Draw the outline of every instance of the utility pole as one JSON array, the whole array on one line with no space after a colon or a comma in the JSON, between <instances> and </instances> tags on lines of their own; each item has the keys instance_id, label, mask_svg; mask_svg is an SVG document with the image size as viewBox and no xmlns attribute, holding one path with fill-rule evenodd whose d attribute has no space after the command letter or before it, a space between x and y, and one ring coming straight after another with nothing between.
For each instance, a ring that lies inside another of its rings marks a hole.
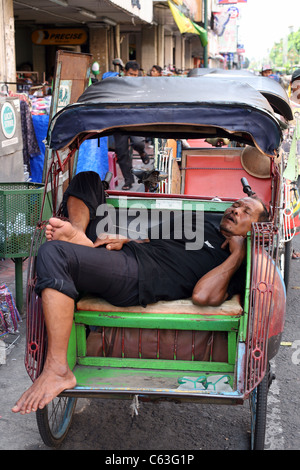
<instances>
[{"instance_id":1,"label":"utility pole","mask_svg":"<svg viewBox=\"0 0 300 470\"><path fill-rule=\"evenodd\" d=\"M208 68L208 45L204 46L203 51L204 67ZM204 27L207 32L207 0L205 0L203 1L204 5Z\"/></svg>"}]
</instances>

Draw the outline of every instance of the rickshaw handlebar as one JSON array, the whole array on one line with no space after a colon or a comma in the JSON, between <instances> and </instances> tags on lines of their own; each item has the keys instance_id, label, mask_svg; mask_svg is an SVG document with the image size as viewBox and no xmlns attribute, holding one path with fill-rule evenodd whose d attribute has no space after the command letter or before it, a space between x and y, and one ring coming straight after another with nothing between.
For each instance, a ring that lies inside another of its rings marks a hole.
<instances>
[{"instance_id":1,"label":"rickshaw handlebar","mask_svg":"<svg viewBox=\"0 0 300 470\"><path fill-rule=\"evenodd\" d=\"M255 194L255 192L253 192L246 178L244 177L242 177L241 180L243 188L243 192L247 194L249 196L251 196Z\"/></svg>"}]
</instances>

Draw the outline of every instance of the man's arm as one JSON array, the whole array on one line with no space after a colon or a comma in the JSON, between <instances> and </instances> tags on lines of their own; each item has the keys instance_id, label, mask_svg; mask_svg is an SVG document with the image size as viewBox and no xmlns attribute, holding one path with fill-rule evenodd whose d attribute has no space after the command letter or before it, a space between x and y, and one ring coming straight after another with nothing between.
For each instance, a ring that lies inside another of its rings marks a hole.
<instances>
[{"instance_id":1,"label":"man's arm","mask_svg":"<svg viewBox=\"0 0 300 470\"><path fill-rule=\"evenodd\" d=\"M192 296L193 303L200 305L207 305L216 306L225 301L228 296L227 290L230 281L233 275L241 265L246 252L244 237L238 236L234 236L227 239L222 246L224 248L227 244L229 245L230 253L229 257L221 264L204 275L197 283L194 288Z\"/></svg>"}]
</instances>

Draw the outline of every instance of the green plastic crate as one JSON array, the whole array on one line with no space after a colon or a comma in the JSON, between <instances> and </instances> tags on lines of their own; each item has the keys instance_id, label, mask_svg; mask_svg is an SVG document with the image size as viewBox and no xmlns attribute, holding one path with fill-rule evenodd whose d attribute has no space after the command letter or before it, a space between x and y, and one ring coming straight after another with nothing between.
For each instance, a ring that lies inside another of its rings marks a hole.
<instances>
[{"instance_id":1,"label":"green plastic crate","mask_svg":"<svg viewBox=\"0 0 300 470\"><path fill-rule=\"evenodd\" d=\"M0 183L0 257L5 258L10 258L25 257L29 256L32 237L37 223L39 219L42 204L44 189L44 185L42 184L27 182L21 182L19 183Z\"/></svg>"}]
</instances>

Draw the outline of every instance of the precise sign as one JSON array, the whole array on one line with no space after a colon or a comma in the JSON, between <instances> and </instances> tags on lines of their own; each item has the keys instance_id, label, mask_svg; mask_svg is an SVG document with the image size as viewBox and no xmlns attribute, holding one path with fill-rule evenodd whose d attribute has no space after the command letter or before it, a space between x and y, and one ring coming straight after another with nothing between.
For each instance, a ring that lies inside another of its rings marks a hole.
<instances>
[{"instance_id":1,"label":"precise sign","mask_svg":"<svg viewBox=\"0 0 300 470\"><path fill-rule=\"evenodd\" d=\"M42 29L33 31L32 36L32 43L39 45L61 45L65 44L72 45L81 45L87 42L87 32L83 29L71 29Z\"/></svg>"}]
</instances>

